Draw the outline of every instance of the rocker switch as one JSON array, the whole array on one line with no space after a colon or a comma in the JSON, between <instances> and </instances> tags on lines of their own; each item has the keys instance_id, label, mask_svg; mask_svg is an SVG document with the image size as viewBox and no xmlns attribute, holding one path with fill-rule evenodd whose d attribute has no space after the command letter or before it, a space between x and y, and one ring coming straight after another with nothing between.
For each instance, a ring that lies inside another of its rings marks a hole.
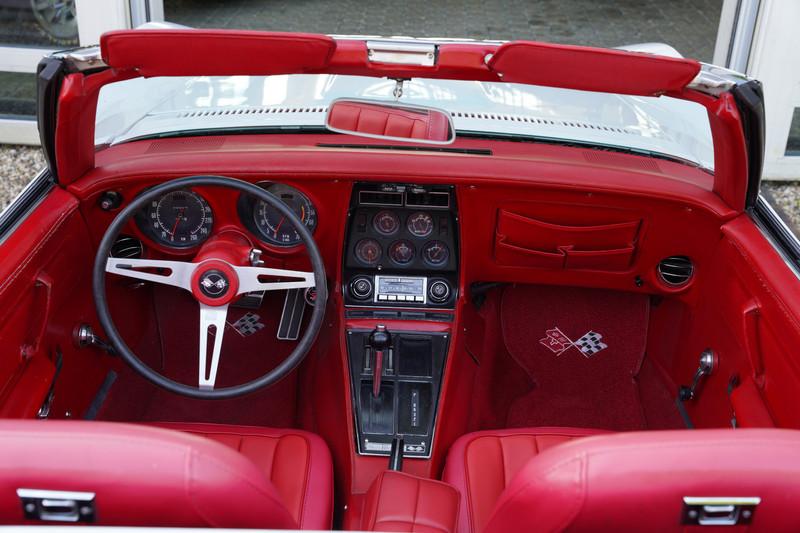
<instances>
[{"instance_id":1,"label":"rocker switch","mask_svg":"<svg viewBox=\"0 0 800 533\"><path fill-rule=\"evenodd\" d=\"M378 325L371 333L369 337L369 344L371 348L373 375L373 388L372 392L374 398L378 398L380 394L381 380L383 372L384 354L387 350L391 354L390 348L391 344L391 336L384 325Z\"/></svg>"}]
</instances>

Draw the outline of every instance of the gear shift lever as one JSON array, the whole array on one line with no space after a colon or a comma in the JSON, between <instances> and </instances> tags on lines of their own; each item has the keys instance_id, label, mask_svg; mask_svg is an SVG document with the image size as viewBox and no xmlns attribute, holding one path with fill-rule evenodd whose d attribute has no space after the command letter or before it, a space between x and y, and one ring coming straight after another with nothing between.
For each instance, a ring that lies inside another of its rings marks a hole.
<instances>
[{"instance_id":1,"label":"gear shift lever","mask_svg":"<svg viewBox=\"0 0 800 533\"><path fill-rule=\"evenodd\" d=\"M380 394L381 380L383 369L384 351L390 348L391 342L391 335L384 325L377 325L369 337L369 343L372 349L373 358L373 388L372 392L374 398L378 398Z\"/></svg>"}]
</instances>

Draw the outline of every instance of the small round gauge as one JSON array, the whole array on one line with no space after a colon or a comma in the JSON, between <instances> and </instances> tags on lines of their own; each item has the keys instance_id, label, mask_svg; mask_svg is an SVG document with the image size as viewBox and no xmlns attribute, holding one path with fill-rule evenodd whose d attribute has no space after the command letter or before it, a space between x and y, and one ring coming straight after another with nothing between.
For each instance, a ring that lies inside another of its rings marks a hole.
<instances>
[{"instance_id":1,"label":"small round gauge","mask_svg":"<svg viewBox=\"0 0 800 533\"><path fill-rule=\"evenodd\" d=\"M400 226L400 220L397 214L391 211L383 210L376 214L373 220L373 226L377 232L385 236L392 235L397 232Z\"/></svg>"},{"instance_id":2,"label":"small round gauge","mask_svg":"<svg viewBox=\"0 0 800 533\"><path fill-rule=\"evenodd\" d=\"M389 249L389 256L396 264L403 265L410 263L413 259L415 254L414 244L406 240L399 240L392 244Z\"/></svg>"},{"instance_id":3,"label":"small round gauge","mask_svg":"<svg viewBox=\"0 0 800 533\"><path fill-rule=\"evenodd\" d=\"M276 246L286 247L295 246L301 242L300 235L294 226L276 209L265 202L259 201L254 205L253 214L255 224L263 240ZM317 224L317 215L315 207L305 195L296 189L287 185L279 183L262 185L264 189L276 196L293 211L309 231L313 233Z\"/></svg>"},{"instance_id":4,"label":"small round gauge","mask_svg":"<svg viewBox=\"0 0 800 533\"><path fill-rule=\"evenodd\" d=\"M422 212L417 212L412 214L408 217L407 224L408 231L413 235L417 237L426 237L432 233L433 229L433 219L428 213Z\"/></svg>"},{"instance_id":5,"label":"small round gauge","mask_svg":"<svg viewBox=\"0 0 800 533\"><path fill-rule=\"evenodd\" d=\"M172 247L181 248L187 248L195 246L206 240L210 235L213 224L213 216L211 208L203 197L196 193L186 190L180 190L167 193L149 204L138 219L140 228L146 233L162 244Z\"/></svg>"},{"instance_id":6,"label":"small round gauge","mask_svg":"<svg viewBox=\"0 0 800 533\"><path fill-rule=\"evenodd\" d=\"M444 242L437 240L426 242L422 252L423 259L428 265L436 267L442 266L447 263L449 256L449 248Z\"/></svg>"},{"instance_id":7,"label":"small round gauge","mask_svg":"<svg viewBox=\"0 0 800 533\"><path fill-rule=\"evenodd\" d=\"M377 264L382 255L382 249L380 244L376 240L367 238L361 240L356 244L355 251L356 258L361 262L371 266Z\"/></svg>"}]
</instances>

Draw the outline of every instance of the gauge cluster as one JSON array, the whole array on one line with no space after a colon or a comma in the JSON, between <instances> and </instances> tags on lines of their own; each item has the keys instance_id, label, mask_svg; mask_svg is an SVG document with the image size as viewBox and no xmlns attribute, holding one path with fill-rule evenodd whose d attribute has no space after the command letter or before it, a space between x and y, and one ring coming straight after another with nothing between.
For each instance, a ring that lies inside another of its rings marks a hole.
<instances>
[{"instance_id":1,"label":"gauge cluster","mask_svg":"<svg viewBox=\"0 0 800 533\"><path fill-rule=\"evenodd\" d=\"M135 216L135 224L142 233L160 247L186 253L205 242L211 235L217 222L214 207L204 195L206 191L181 190L167 193L151 202ZM242 194L230 200L236 203L236 215L228 214L227 218L237 217L238 220L225 220L226 224L234 222L243 226L260 242L276 248L289 250L301 244L301 238L296 228L280 213L270 205L249 195ZM306 194L286 184L275 182L261 182L256 184L277 197L292 210L313 235L318 220L316 207ZM220 204L229 202L226 198L220 200ZM220 205L221 212L228 207Z\"/></svg>"},{"instance_id":2,"label":"gauge cluster","mask_svg":"<svg viewBox=\"0 0 800 533\"><path fill-rule=\"evenodd\" d=\"M353 305L379 304L383 305L452 306L457 278L457 221L455 199L452 186L424 186L401 184L372 184L364 183L355 185L351 202L346 248L344 253L345 283L349 289L346 294L346 303Z\"/></svg>"}]
</instances>

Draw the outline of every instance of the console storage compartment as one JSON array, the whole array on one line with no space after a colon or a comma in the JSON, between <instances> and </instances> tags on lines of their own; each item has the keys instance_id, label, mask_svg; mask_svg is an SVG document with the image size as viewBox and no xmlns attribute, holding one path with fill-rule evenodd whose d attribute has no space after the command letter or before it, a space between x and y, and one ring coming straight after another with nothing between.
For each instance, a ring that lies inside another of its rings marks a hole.
<instances>
[{"instance_id":1,"label":"console storage compartment","mask_svg":"<svg viewBox=\"0 0 800 533\"><path fill-rule=\"evenodd\" d=\"M385 471L376 478L367 494L360 528L366 531L439 531L445 533L455 532L458 518L459 494L456 488L446 483L418 477L396 471Z\"/></svg>"}]
</instances>

